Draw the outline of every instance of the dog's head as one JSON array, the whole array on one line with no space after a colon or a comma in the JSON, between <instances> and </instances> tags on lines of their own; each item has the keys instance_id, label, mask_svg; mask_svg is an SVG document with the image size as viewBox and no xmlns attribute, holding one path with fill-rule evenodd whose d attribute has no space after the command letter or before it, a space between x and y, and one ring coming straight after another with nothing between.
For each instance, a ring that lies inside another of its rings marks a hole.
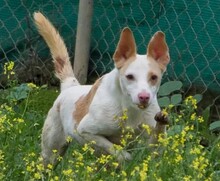
<instances>
[{"instance_id":1,"label":"dog's head","mask_svg":"<svg viewBox=\"0 0 220 181\"><path fill-rule=\"evenodd\" d=\"M136 49L136 44L134 39L133 34L129 28L124 28L122 32L115 52L113 58L116 67L119 71L120 75L119 76L120 85L123 93L129 96L132 103L142 109L146 108L155 99L160 85L161 79L166 67L170 60L168 46L167 46L164 33L159 31L154 34L149 43L146 50L147 51L146 55L141 55L137 54Z\"/></svg>"}]
</instances>

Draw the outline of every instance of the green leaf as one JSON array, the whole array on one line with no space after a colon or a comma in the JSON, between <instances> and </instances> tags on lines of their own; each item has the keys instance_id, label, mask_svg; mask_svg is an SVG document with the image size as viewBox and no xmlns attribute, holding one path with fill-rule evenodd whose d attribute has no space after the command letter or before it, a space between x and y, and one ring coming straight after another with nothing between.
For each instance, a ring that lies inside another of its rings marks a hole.
<instances>
[{"instance_id":1,"label":"green leaf","mask_svg":"<svg viewBox=\"0 0 220 181\"><path fill-rule=\"evenodd\" d=\"M43 89L48 88L48 86L49 85L45 84L40 87Z\"/></svg>"},{"instance_id":2,"label":"green leaf","mask_svg":"<svg viewBox=\"0 0 220 181\"><path fill-rule=\"evenodd\" d=\"M202 117L203 117L205 122L208 122L210 115L210 106L206 107L206 108L202 113Z\"/></svg>"},{"instance_id":3,"label":"green leaf","mask_svg":"<svg viewBox=\"0 0 220 181\"><path fill-rule=\"evenodd\" d=\"M173 135L180 134L181 133L184 127L183 125L176 125L172 126L169 130L168 128L167 133L169 136L175 136Z\"/></svg>"},{"instance_id":4,"label":"green leaf","mask_svg":"<svg viewBox=\"0 0 220 181\"><path fill-rule=\"evenodd\" d=\"M158 102L161 107L166 107L170 105L170 101L169 97L161 97L163 98L159 98L158 101Z\"/></svg>"},{"instance_id":5,"label":"green leaf","mask_svg":"<svg viewBox=\"0 0 220 181\"><path fill-rule=\"evenodd\" d=\"M176 105L182 102L182 95L180 94L175 94L171 96L171 104L175 106Z\"/></svg>"},{"instance_id":6,"label":"green leaf","mask_svg":"<svg viewBox=\"0 0 220 181\"><path fill-rule=\"evenodd\" d=\"M181 89L183 85L182 82L178 81L170 81L168 82L167 82L160 86L160 88L158 94L160 96L165 96L169 95L173 92Z\"/></svg>"},{"instance_id":7,"label":"green leaf","mask_svg":"<svg viewBox=\"0 0 220 181\"><path fill-rule=\"evenodd\" d=\"M201 94L197 94L193 96L197 101L198 104L202 99L203 97Z\"/></svg>"},{"instance_id":8,"label":"green leaf","mask_svg":"<svg viewBox=\"0 0 220 181\"><path fill-rule=\"evenodd\" d=\"M212 132L213 131L217 129L220 129L220 121L216 121L212 123L211 123L209 128Z\"/></svg>"},{"instance_id":9,"label":"green leaf","mask_svg":"<svg viewBox=\"0 0 220 181\"><path fill-rule=\"evenodd\" d=\"M7 97L7 99L10 99L15 101L15 100L17 101L22 100L28 97L28 93L31 89L26 85L28 84L22 84L20 85L12 88L12 89Z\"/></svg>"}]
</instances>

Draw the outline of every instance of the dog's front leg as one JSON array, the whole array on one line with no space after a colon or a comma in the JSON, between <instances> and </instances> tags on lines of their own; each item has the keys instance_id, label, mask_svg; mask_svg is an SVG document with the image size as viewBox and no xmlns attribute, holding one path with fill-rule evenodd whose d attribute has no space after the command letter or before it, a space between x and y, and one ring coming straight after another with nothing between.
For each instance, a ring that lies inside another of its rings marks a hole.
<instances>
[{"instance_id":1,"label":"dog's front leg","mask_svg":"<svg viewBox=\"0 0 220 181\"><path fill-rule=\"evenodd\" d=\"M149 141L150 144L156 144L158 142L158 138L160 134L163 136L165 136L166 130L166 126L168 123L168 119L161 111L156 114L154 119L156 120L156 124L155 128L154 128Z\"/></svg>"},{"instance_id":2,"label":"dog's front leg","mask_svg":"<svg viewBox=\"0 0 220 181\"><path fill-rule=\"evenodd\" d=\"M100 150L97 151L100 151L105 150L103 151L114 156L120 162L127 161L125 160L130 160L132 159L131 154L124 150L118 150L115 148L113 143L111 142L106 138L100 135L96 135L88 133L83 133L79 134L87 141L89 142L91 141L95 142L95 148Z\"/></svg>"},{"instance_id":3,"label":"dog's front leg","mask_svg":"<svg viewBox=\"0 0 220 181\"><path fill-rule=\"evenodd\" d=\"M77 131L80 135L84 139L88 142L95 142L94 145L95 149L99 149L96 151L103 151L116 157L119 162L121 162L125 160L131 160L131 154L124 150L117 150L112 142L108 140L105 136L105 133L109 132L110 128L110 124L95 121L93 118L87 115L82 119L82 120L78 126L77 129Z\"/></svg>"}]
</instances>

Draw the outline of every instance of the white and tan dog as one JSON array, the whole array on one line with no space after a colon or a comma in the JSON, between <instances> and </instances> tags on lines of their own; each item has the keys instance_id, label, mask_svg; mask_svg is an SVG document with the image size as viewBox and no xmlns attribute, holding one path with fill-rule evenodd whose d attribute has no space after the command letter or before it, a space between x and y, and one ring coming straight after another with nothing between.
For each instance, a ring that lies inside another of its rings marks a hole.
<instances>
[{"instance_id":1,"label":"white and tan dog","mask_svg":"<svg viewBox=\"0 0 220 181\"><path fill-rule=\"evenodd\" d=\"M146 55L141 55L137 54L135 41L132 33L129 28L124 28L122 32L115 52L113 56L115 67L112 71L99 79L92 85L80 85L74 76L73 70L71 65L66 47L63 40L50 22L40 13L34 13L35 22L40 34L42 35L49 47L54 60L56 76L61 80L61 92L49 112L43 127L42 140L42 154L45 164L57 162L53 155L53 150L57 150L60 155L64 154L67 143L66 138L70 136L82 144L86 142L94 141L97 148L115 156L119 161L131 159L131 155L126 150L120 151L114 150L114 140L120 139L121 132L120 121L114 118L121 116L126 109L128 118L124 126L129 126L135 129L139 127L142 123L149 125L153 130L152 134L149 139L152 142L156 141L158 134L167 130L165 124L155 120L155 116L160 110L157 100L157 94L161 81L162 76L170 59L169 52L165 39L165 35L161 32L156 32L149 42Z\"/></svg>"}]
</instances>

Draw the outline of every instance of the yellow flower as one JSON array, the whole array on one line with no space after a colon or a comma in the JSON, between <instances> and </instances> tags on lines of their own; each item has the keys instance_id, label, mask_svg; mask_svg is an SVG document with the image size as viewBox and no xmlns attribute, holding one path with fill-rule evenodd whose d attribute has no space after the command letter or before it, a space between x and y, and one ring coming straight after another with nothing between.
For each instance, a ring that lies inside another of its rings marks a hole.
<instances>
[{"instance_id":1,"label":"yellow flower","mask_svg":"<svg viewBox=\"0 0 220 181\"><path fill-rule=\"evenodd\" d=\"M170 109L171 109L175 106L171 104L167 107Z\"/></svg>"},{"instance_id":2,"label":"yellow flower","mask_svg":"<svg viewBox=\"0 0 220 181\"><path fill-rule=\"evenodd\" d=\"M111 176L115 177L113 176L115 176L115 172L111 172Z\"/></svg>"},{"instance_id":3,"label":"yellow flower","mask_svg":"<svg viewBox=\"0 0 220 181\"><path fill-rule=\"evenodd\" d=\"M127 113L127 109L126 108L123 112L123 114L120 118L120 120L125 121L128 119Z\"/></svg>"},{"instance_id":4,"label":"yellow flower","mask_svg":"<svg viewBox=\"0 0 220 181\"><path fill-rule=\"evenodd\" d=\"M117 162L113 162L112 164L116 169L119 165L119 163Z\"/></svg>"},{"instance_id":5,"label":"yellow flower","mask_svg":"<svg viewBox=\"0 0 220 181\"><path fill-rule=\"evenodd\" d=\"M100 158L98 160L99 163L104 164L108 162L109 162L109 161L111 157L110 155L104 155L102 154Z\"/></svg>"},{"instance_id":6,"label":"yellow flower","mask_svg":"<svg viewBox=\"0 0 220 181\"><path fill-rule=\"evenodd\" d=\"M190 130L194 130L194 125L191 125Z\"/></svg>"},{"instance_id":7,"label":"yellow flower","mask_svg":"<svg viewBox=\"0 0 220 181\"><path fill-rule=\"evenodd\" d=\"M142 124L142 127L147 133L149 136L151 134L151 130L150 126L146 124Z\"/></svg>"},{"instance_id":8,"label":"yellow flower","mask_svg":"<svg viewBox=\"0 0 220 181\"><path fill-rule=\"evenodd\" d=\"M42 171L44 170L44 168L43 164L38 164L37 166L36 164L37 170Z\"/></svg>"},{"instance_id":9,"label":"yellow flower","mask_svg":"<svg viewBox=\"0 0 220 181\"><path fill-rule=\"evenodd\" d=\"M127 113L127 109L126 109L122 112L122 116L115 116L114 119L120 122L118 123L120 127L122 127L123 128L127 119L128 119Z\"/></svg>"},{"instance_id":10,"label":"yellow flower","mask_svg":"<svg viewBox=\"0 0 220 181\"><path fill-rule=\"evenodd\" d=\"M188 135L189 139L193 140L191 139L193 139L193 135L191 134Z\"/></svg>"},{"instance_id":11,"label":"yellow flower","mask_svg":"<svg viewBox=\"0 0 220 181\"><path fill-rule=\"evenodd\" d=\"M73 170L71 169L66 169L68 170L63 170L63 174L66 176L68 176L72 174L73 172Z\"/></svg>"},{"instance_id":12,"label":"yellow flower","mask_svg":"<svg viewBox=\"0 0 220 181\"><path fill-rule=\"evenodd\" d=\"M201 154L201 149L197 147L194 148L193 148L190 150L190 154L198 154L196 155Z\"/></svg>"},{"instance_id":13,"label":"yellow flower","mask_svg":"<svg viewBox=\"0 0 220 181\"><path fill-rule=\"evenodd\" d=\"M123 147L120 145L113 144L115 145L113 145L114 149L115 149L119 151L123 150Z\"/></svg>"},{"instance_id":14,"label":"yellow flower","mask_svg":"<svg viewBox=\"0 0 220 181\"><path fill-rule=\"evenodd\" d=\"M120 142L121 142L122 146L126 146L127 143L125 139L123 137Z\"/></svg>"},{"instance_id":15,"label":"yellow flower","mask_svg":"<svg viewBox=\"0 0 220 181\"><path fill-rule=\"evenodd\" d=\"M82 149L85 153L89 148L88 144L87 143L85 144L84 145Z\"/></svg>"},{"instance_id":16,"label":"yellow flower","mask_svg":"<svg viewBox=\"0 0 220 181\"><path fill-rule=\"evenodd\" d=\"M93 168L89 166L86 167L88 173L92 173L93 172Z\"/></svg>"},{"instance_id":17,"label":"yellow flower","mask_svg":"<svg viewBox=\"0 0 220 181\"><path fill-rule=\"evenodd\" d=\"M24 121L24 119L20 118L15 118L13 121L20 123L23 123Z\"/></svg>"},{"instance_id":18,"label":"yellow flower","mask_svg":"<svg viewBox=\"0 0 220 181\"><path fill-rule=\"evenodd\" d=\"M28 165L26 168L27 171L29 172L33 172L34 171L31 166Z\"/></svg>"},{"instance_id":19,"label":"yellow flower","mask_svg":"<svg viewBox=\"0 0 220 181\"><path fill-rule=\"evenodd\" d=\"M164 117L168 116L168 113L166 108L161 111L163 115L164 116L166 116Z\"/></svg>"},{"instance_id":20,"label":"yellow flower","mask_svg":"<svg viewBox=\"0 0 220 181\"><path fill-rule=\"evenodd\" d=\"M183 177L183 180L186 181L191 181L192 179L192 177L187 175Z\"/></svg>"},{"instance_id":21,"label":"yellow flower","mask_svg":"<svg viewBox=\"0 0 220 181\"><path fill-rule=\"evenodd\" d=\"M56 175L54 178L55 181L58 181L59 179L58 175L57 177Z\"/></svg>"},{"instance_id":22,"label":"yellow flower","mask_svg":"<svg viewBox=\"0 0 220 181\"><path fill-rule=\"evenodd\" d=\"M53 165L52 164L48 164L47 167L48 169L52 170L53 169Z\"/></svg>"},{"instance_id":23,"label":"yellow flower","mask_svg":"<svg viewBox=\"0 0 220 181\"><path fill-rule=\"evenodd\" d=\"M123 170L121 173L123 177L126 177L127 175L127 173Z\"/></svg>"},{"instance_id":24,"label":"yellow flower","mask_svg":"<svg viewBox=\"0 0 220 181\"><path fill-rule=\"evenodd\" d=\"M55 148L54 150L51 151L54 153L54 154L58 152Z\"/></svg>"},{"instance_id":25,"label":"yellow flower","mask_svg":"<svg viewBox=\"0 0 220 181\"><path fill-rule=\"evenodd\" d=\"M142 166L142 170L141 168L139 172L140 180L143 181L147 179L148 165L149 161L151 160L151 156L149 156L143 161Z\"/></svg>"},{"instance_id":26,"label":"yellow flower","mask_svg":"<svg viewBox=\"0 0 220 181\"><path fill-rule=\"evenodd\" d=\"M190 120L195 121L196 119L196 113L194 113L190 116Z\"/></svg>"},{"instance_id":27,"label":"yellow flower","mask_svg":"<svg viewBox=\"0 0 220 181\"><path fill-rule=\"evenodd\" d=\"M57 159L59 161L60 161L64 158L62 156L58 156Z\"/></svg>"},{"instance_id":28,"label":"yellow flower","mask_svg":"<svg viewBox=\"0 0 220 181\"><path fill-rule=\"evenodd\" d=\"M210 177L205 179L204 181L212 181L211 175Z\"/></svg>"},{"instance_id":29,"label":"yellow flower","mask_svg":"<svg viewBox=\"0 0 220 181\"><path fill-rule=\"evenodd\" d=\"M73 140L71 136L67 136L66 139L67 143L71 143L72 141Z\"/></svg>"},{"instance_id":30,"label":"yellow flower","mask_svg":"<svg viewBox=\"0 0 220 181\"><path fill-rule=\"evenodd\" d=\"M160 155L159 154L158 152L154 151L152 154L156 156Z\"/></svg>"},{"instance_id":31,"label":"yellow flower","mask_svg":"<svg viewBox=\"0 0 220 181\"><path fill-rule=\"evenodd\" d=\"M157 178L157 181L164 181L160 178L161 177Z\"/></svg>"},{"instance_id":32,"label":"yellow flower","mask_svg":"<svg viewBox=\"0 0 220 181\"><path fill-rule=\"evenodd\" d=\"M6 73L9 72L13 70L14 66L14 62L12 61L8 62L7 61L4 65L4 74L8 74ZM14 72L13 71L13 73L14 73Z\"/></svg>"},{"instance_id":33,"label":"yellow flower","mask_svg":"<svg viewBox=\"0 0 220 181\"><path fill-rule=\"evenodd\" d=\"M33 83L28 83L27 86L32 89L39 88Z\"/></svg>"},{"instance_id":34,"label":"yellow flower","mask_svg":"<svg viewBox=\"0 0 220 181\"><path fill-rule=\"evenodd\" d=\"M3 159L4 161L4 154L2 150L0 150L0 163Z\"/></svg>"},{"instance_id":35,"label":"yellow flower","mask_svg":"<svg viewBox=\"0 0 220 181\"><path fill-rule=\"evenodd\" d=\"M179 154L175 159L176 164L177 163L180 163L183 159L181 155Z\"/></svg>"},{"instance_id":36,"label":"yellow flower","mask_svg":"<svg viewBox=\"0 0 220 181\"><path fill-rule=\"evenodd\" d=\"M163 146L167 146L169 143L169 138L164 137L164 134L159 134L158 138L158 142L162 144Z\"/></svg>"},{"instance_id":37,"label":"yellow flower","mask_svg":"<svg viewBox=\"0 0 220 181\"><path fill-rule=\"evenodd\" d=\"M136 172L139 172L140 168L139 166L135 166L133 170L130 175L133 176L134 176Z\"/></svg>"},{"instance_id":38,"label":"yellow flower","mask_svg":"<svg viewBox=\"0 0 220 181\"><path fill-rule=\"evenodd\" d=\"M204 122L204 118L200 116L198 118L198 122L200 123Z\"/></svg>"},{"instance_id":39,"label":"yellow flower","mask_svg":"<svg viewBox=\"0 0 220 181\"><path fill-rule=\"evenodd\" d=\"M146 180L147 176L148 167L146 163L145 165L143 162L143 168L144 169L140 170L139 174L140 176L140 180L142 181Z\"/></svg>"},{"instance_id":40,"label":"yellow flower","mask_svg":"<svg viewBox=\"0 0 220 181\"><path fill-rule=\"evenodd\" d=\"M192 96L190 96L185 99L185 104L189 106L190 106L191 104L192 108L197 109L197 100Z\"/></svg>"},{"instance_id":41,"label":"yellow flower","mask_svg":"<svg viewBox=\"0 0 220 181\"><path fill-rule=\"evenodd\" d=\"M184 129L186 132L190 130L190 127L188 125L184 127Z\"/></svg>"},{"instance_id":42,"label":"yellow flower","mask_svg":"<svg viewBox=\"0 0 220 181\"><path fill-rule=\"evenodd\" d=\"M202 178L204 173L205 173L206 168L207 168L209 163L208 158L207 160L204 156L200 156L196 158L195 158L192 163L192 167L199 173L198 176L198 178Z\"/></svg>"},{"instance_id":43,"label":"yellow flower","mask_svg":"<svg viewBox=\"0 0 220 181\"><path fill-rule=\"evenodd\" d=\"M40 180L38 179L42 179L41 178L40 172L39 174L38 172L34 174L34 178Z\"/></svg>"},{"instance_id":44,"label":"yellow flower","mask_svg":"<svg viewBox=\"0 0 220 181\"><path fill-rule=\"evenodd\" d=\"M176 117L175 122L178 123L179 121L178 117L177 119Z\"/></svg>"}]
</instances>

